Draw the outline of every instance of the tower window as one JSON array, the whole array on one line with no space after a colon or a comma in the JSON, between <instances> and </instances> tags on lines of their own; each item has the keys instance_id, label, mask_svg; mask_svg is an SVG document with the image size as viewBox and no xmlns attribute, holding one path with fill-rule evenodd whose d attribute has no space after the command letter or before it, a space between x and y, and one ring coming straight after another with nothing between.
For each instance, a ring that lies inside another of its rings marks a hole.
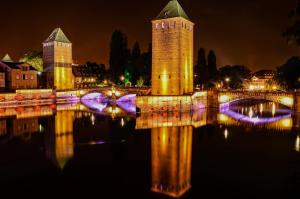
<instances>
[{"instance_id":1,"label":"tower window","mask_svg":"<svg viewBox=\"0 0 300 199\"><path fill-rule=\"evenodd\" d=\"M171 75L169 75L169 79L171 79Z\"/></svg>"},{"instance_id":2,"label":"tower window","mask_svg":"<svg viewBox=\"0 0 300 199\"><path fill-rule=\"evenodd\" d=\"M164 30L165 26L165 23L163 21L162 23L162 27Z\"/></svg>"},{"instance_id":3,"label":"tower window","mask_svg":"<svg viewBox=\"0 0 300 199\"><path fill-rule=\"evenodd\" d=\"M160 75L159 74L158 79L160 79Z\"/></svg>"},{"instance_id":4,"label":"tower window","mask_svg":"<svg viewBox=\"0 0 300 199\"><path fill-rule=\"evenodd\" d=\"M155 27L157 30L159 25L157 23L156 25L155 23Z\"/></svg>"}]
</instances>

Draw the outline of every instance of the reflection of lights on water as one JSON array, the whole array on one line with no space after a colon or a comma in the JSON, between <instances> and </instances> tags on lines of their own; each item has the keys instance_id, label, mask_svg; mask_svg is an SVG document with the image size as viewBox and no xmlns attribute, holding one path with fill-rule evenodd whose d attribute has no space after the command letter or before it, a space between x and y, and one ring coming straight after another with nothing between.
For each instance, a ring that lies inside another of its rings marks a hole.
<instances>
[{"instance_id":1,"label":"reflection of lights on water","mask_svg":"<svg viewBox=\"0 0 300 199\"><path fill-rule=\"evenodd\" d=\"M244 114L244 108L242 108L241 112L242 110L242 114Z\"/></svg>"},{"instance_id":2,"label":"reflection of lights on water","mask_svg":"<svg viewBox=\"0 0 300 199\"><path fill-rule=\"evenodd\" d=\"M300 138L298 135L295 143L295 150L298 152L300 152Z\"/></svg>"},{"instance_id":3,"label":"reflection of lights on water","mask_svg":"<svg viewBox=\"0 0 300 199\"><path fill-rule=\"evenodd\" d=\"M39 128L39 132L43 132L44 129L42 125L40 123Z\"/></svg>"},{"instance_id":4,"label":"reflection of lights on water","mask_svg":"<svg viewBox=\"0 0 300 199\"><path fill-rule=\"evenodd\" d=\"M253 111L252 106L249 111L249 117L252 118L253 116Z\"/></svg>"},{"instance_id":5,"label":"reflection of lights on water","mask_svg":"<svg viewBox=\"0 0 300 199\"><path fill-rule=\"evenodd\" d=\"M276 107L275 103L272 103L272 115L274 118L276 111Z\"/></svg>"},{"instance_id":6,"label":"reflection of lights on water","mask_svg":"<svg viewBox=\"0 0 300 199\"><path fill-rule=\"evenodd\" d=\"M224 134L225 139L228 139L228 129L225 129Z\"/></svg>"},{"instance_id":7,"label":"reflection of lights on water","mask_svg":"<svg viewBox=\"0 0 300 199\"><path fill-rule=\"evenodd\" d=\"M292 119L290 118L285 118L287 119L283 119L280 124L281 124L282 127L287 128L291 128L292 126Z\"/></svg>"},{"instance_id":8,"label":"reflection of lights on water","mask_svg":"<svg viewBox=\"0 0 300 199\"><path fill-rule=\"evenodd\" d=\"M227 115L223 114L219 114L218 116L218 120L222 122L225 122L229 119Z\"/></svg>"},{"instance_id":9,"label":"reflection of lights on water","mask_svg":"<svg viewBox=\"0 0 300 199\"><path fill-rule=\"evenodd\" d=\"M125 123L123 117L121 120L121 126L124 127Z\"/></svg>"},{"instance_id":10,"label":"reflection of lights on water","mask_svg":"<svg viewBox=\"0 0 300 199\"><path fill-rule=\"evenodd\" d=\"M95 117L92 113L91 118L92 125L95 125Z\"/></svg>"},{"instance_id":11,"label":"reflection of lights on water","mask_svg":"<svg viewBox=\"0 0 300 199\"><path fill-rule=\"evenodd\" d=\"M262 116L263 110L263 104L260 104L260 113Z\"/></svg>"}]
</instances>

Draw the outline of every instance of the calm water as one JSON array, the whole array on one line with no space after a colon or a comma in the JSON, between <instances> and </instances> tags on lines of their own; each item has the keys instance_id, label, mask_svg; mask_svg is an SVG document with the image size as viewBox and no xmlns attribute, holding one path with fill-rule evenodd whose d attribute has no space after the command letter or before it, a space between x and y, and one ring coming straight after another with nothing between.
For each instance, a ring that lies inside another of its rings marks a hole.
<instances>
[{"instance_id":1,"label":"calm water","mask_svg":"<svg viewBox=\"0 0 300 199\"><path fill-rule=\"evenodd\" d=\"M217 110L202 110L192 113L169 113L143 114L138 117L117 107L101 106L101 112L94 108L90 109L81 104L34 107L0 109L0 181L1 192L15 196L45 198L69 198L81 195L86 198L156 198L178 197L189 198L211 198L215 197L226 198L298 198L300 194L300 138L298 134L299 130L300 116L292 115L288 109L275 103L259 101L254 103L247 101Z\"/></svg>"}]
</instances>

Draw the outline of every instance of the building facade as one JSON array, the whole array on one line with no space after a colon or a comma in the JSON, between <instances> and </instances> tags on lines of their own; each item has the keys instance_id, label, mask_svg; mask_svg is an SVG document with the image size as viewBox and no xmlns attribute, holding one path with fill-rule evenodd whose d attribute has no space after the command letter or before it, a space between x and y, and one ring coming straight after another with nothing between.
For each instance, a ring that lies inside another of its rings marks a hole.
<instances>
[{"instance_id":1,"label":"building facade","mask_svg":"<svg viewBox=\"0 0 300 199\"><path fill-rule=\"evenodd\" d=\"M177 0L171 0L156 18L156 19L152 21L152 43L153 47L152 51L153 55L152 60L152 95L178 95L189 94L193 92L193 36L194 22L193 24L180 5Z\"/></svg>"},{"instance_id":2,"label":"building facade","mask_svg":"<svg viewBox=\"0 0 300 199\"><path fill-rule=\"evenodd\" d=\"M93 73L87 67L83 65L79 65L79 66L74 65L72 68L73 73L74 77L74 87L77 88L95 88L97 84L97 74Z\"/></svg>"},{"instance_id":3,"label":"building facade","mask_svg":"<svg viewBox=\"0 0 300 199\"><path fill-rule=\"evenodd\" d=\"M5 72L3 68L0 68L0 91L5 89Z\"/></svg>"},{"instance_id":4,"label":"building facade","mask_svg":"<svg viewBox=\"0 0 300 199\"><path fill-rule=\"evenodd\" d=\"M4 74L1 75L1 71L0 74L0 89L2 84L2 87L4 83L5 89L9 90L22 89L34 89L38 88L37 74L37 70L35 69L30 65L26 63L20 62L15 62L9 58L8 60L9 55L6 55L0 62L0 67L3 72L4 70ZM3 79L5 79L5 80L3 84Z\"/></svg>"},{"instance_id":5,"label":"building facade","mask_svg":"<svg viewBox=\"0 0 300 199\"><path fill-rule=\"evenodd\" d=\"M44 72L46 73L47 83L47 88L54 88L57 90L65 90L74 88L74 77L72 73L72 62L73 64L72 55L72 44L60 28L56 28L52 33L43 43L43 52Z\"/></svg>"},{"instance_id":6,"label":"building facade","mask_svg":"<svg viewBox=\"0 0 300 199\"><path fill-rule=\"evenodd\" d=\"M273 79L275 75L275 71L269 70L261 70L256 72L255 72L250 80L246 82L246 87L249 90L257 91L258 90L277 90L279 86L273 80Z\"/></svg>"}]
</instances>

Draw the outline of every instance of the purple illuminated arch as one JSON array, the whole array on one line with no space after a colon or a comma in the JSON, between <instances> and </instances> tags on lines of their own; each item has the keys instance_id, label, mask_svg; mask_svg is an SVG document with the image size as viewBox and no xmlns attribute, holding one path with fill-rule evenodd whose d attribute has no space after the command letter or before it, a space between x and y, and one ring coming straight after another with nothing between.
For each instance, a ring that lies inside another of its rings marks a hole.
<instances>
[{"instance_id":1,"label":"purple illuminated arch","mask_svg":"<svg viewBox=\"0 0 300 199\"><path fill-rule=\"evenodd\" d=\"M93 110L95 110L99 112L103 112L105 108L106 108L108 104L106 103L102 103L97 100L86 100L82 99L81 101L83 105L84 105L89 108Z\"/></svg>"},{"instance_id":2,"label":"purple illuminated arch","mask_svg":"<svg viewBox=\"0 0 300 199\"><path fill-rule=\"evenodd\" d=\"M98 100L100 101L108 99L108 98L105 94L97 92L91 92L93 93L89 93L82 97L81 100Z\"/></svg>"},{"instance_id":3,"label":"purple illuminated arch","mask_svg":"<svg viewBox=\"0 0 300 199\"><path fill-rule=\"evenodd\" d=\"M130 94L123 96L118 99L117 102L130 102L135 104L136 100L136 94Z\"/></svg>"}]
</instances>

